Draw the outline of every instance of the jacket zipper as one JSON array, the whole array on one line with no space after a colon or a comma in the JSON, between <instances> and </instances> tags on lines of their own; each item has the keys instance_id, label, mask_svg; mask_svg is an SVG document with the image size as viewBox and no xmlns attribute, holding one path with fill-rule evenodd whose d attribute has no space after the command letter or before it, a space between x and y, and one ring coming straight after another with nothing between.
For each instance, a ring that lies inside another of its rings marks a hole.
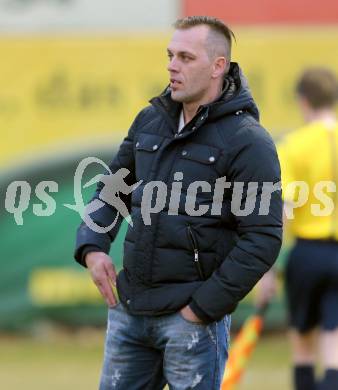
<instances>
[{"instance_id":1,"label":"jacket zipper","mask_svg":"<svg viewBox=\"0 0 338 390\"><path fill-rule=\"evenodd\" d=\"M199 276L202 280L204 280L204 276L199 259L199 252L196 238L195 237L191 227L189 225L188 227L188 231L189 235L192 245L194 253L194 263L197 269Z\"/></svg>"}]
</instances>

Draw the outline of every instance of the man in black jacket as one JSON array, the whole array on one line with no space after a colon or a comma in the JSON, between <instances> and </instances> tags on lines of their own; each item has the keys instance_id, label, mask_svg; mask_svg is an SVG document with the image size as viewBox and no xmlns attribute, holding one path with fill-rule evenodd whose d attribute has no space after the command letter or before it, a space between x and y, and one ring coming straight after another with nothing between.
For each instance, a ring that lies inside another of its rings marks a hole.
<instances>
[{"instance_id":1,"label":"man in black jacket","mask_svg":"<svg viewBox=\"0 0 338 390\"><path fill-rule=\"evenodd\" d=\"M104 365L99 389L157 389L168 383L171 389L219 389L227 356L230 316L239 302L273 264L280 250L282 235L282 204L280 187L280 170L274 143L258 121L258 111L237 63L230 63L232 32L221 20L208 17L189 17L176 22L174 35L168 47L170 85L161 95L151 100L151 105L140 112L136 118L110 166L112 175L118 174L120 169L129 170L125 185L139 184L132 193L120 196L130 212L132 223L128 228L124 244L123 268L117 276L111 259L108 255L111 243L118 231L122 218L107 197L102 197L103 184L99 184L93 200L102 202L102 207L90 212L90 218L96 226L104 228L116 220L115 225L105 232L94 231L84 223L79 227L75 257L82 265L87 266L95 283L109 306L108 324ZM117 285L119 305L111 288L111 282ZM116 192L117 188L112 188L112 197Z\"/></svg>"}]
</instances>

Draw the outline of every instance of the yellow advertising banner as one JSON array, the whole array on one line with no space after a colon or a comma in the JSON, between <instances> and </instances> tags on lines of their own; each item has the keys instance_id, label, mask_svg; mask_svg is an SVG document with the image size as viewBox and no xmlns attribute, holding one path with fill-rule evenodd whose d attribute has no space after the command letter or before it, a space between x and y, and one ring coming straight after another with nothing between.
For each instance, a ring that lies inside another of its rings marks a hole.
<instances>
[{"instance_id":1,"label":"yellow advertising banner","mask_svg":"<svg viewBox=\"0 0 338 390\"><path fill-rule=\"evenodd\" d=\"M66 151L73 152L80 149L120 142L137 112L146 105L149 99L162 91L168 82L166 48L170 35L131 36L62 37L1 37L0 42L0 126L1 132L0 155L0 168L5 169L18 165L25 160L43 156L57 155ZM260 107L262 123L275 135L282 131L291 129L301 123L293 92L294 82L303 68L312 65L325 65L338 71L338 28L299 29L239 29L233 51L233 60L239 62L248 78L255 98Z\"/></svg>"}]
</instances>

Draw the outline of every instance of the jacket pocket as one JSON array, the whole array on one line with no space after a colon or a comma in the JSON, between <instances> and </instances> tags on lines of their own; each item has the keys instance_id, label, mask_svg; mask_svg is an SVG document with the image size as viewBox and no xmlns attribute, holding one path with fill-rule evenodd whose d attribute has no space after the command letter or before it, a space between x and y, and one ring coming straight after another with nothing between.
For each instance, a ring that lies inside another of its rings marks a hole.
<instances>
[{"instance_id":1,"label":"jacket pocket","mask_svg":"<svg viewBox=\"0 0 338 390\"><path fill-rule=\"evenodd\" d=\"M159 154L164 138L156 134L152 134L140 133L137 140L135 144L135 163L136 179L145 181L149 178L151 171L155 169L157 165L157 161Z\"/></svg>"},{"instance_id":2,"label":"jacket pocket","mask_svg":"<svg viewBox=\"0 0 338 390\"><path fill-rule=\"evenodd\" d=\"M199 250L197 240L195 235L191 226L189 225L187 228L188 236L193 250L194 256L194 263L198 274L200 278L200 279L204 280L205 279L203 270L200 262L199 255Z\"/></svg>"},{"instance_id":3,"label":"jacket pocket","mask_svg":"<svg viewBox=\"0 0 338 390\"><path fill-rule=\"evenodd\" d=\"M137 141L135 145L136 151L140 151L155 152L158 150L161 145L163 141L163 137L160 136L156 134L152 134L140 133Z\"/></svg>"},{"instance_id":4,"label":"jacket pocket","mask_svg":"<svg viewBox=\"0 0 338 390\"><path fill-rule=\"evenodd\" d=\"M192 143L188 143L184 148L181 153L181 158L192 161L207 165L215 165L219 157L220 149L211 146Z\"/></svg>"},{"instance_id":5,"label":"jacket pocket","mask_svg":"<svg viewBox=\"0 0 338 390\"><path fill-rule=\"evenodd\" d=\"M213 186L216 179L221 176L218 170L219 161L221 152L220 149L206 145L202 145L193 143L187 143L182 148L179 153L174 167L176 172L183 172L183 189L188 189L189 185L197 181L202 181L208 183ZM211 192L209 192L209 193L211 197Z\"/></svg>"}]
</instances>

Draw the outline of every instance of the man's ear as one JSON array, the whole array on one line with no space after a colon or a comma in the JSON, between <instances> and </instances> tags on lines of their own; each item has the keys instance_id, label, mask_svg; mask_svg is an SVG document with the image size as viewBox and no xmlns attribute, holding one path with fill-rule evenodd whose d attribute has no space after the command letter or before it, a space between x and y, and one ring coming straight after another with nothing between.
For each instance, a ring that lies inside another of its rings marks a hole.
<instances>
[{"instance_id":1,"label":"man's ear","mask_svg":"<svg viewBox=\"0 0 338 390\"><path fill-rule=\"evenodd\" d=\"M214 61L213 67L212 78L217 78L226 73L226 71L228 67L228 63L226 58L222 56L221 57L217 57Z\"/></svg>"}]
</instances>

